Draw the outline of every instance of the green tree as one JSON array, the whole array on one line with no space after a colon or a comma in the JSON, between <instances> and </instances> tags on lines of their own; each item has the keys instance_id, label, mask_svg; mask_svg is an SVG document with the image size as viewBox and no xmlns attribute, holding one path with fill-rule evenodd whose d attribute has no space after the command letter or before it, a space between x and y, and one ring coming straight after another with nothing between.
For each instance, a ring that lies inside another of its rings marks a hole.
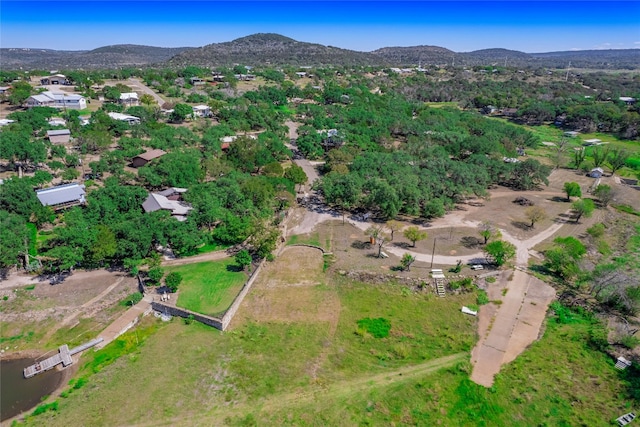
<instances>
[{"instance_id":1,"label":"green tree","mask_svg":"<svg viewBox=\"0 0 640 427\"><path fill-rule=\"evenodd\" d=\"M624 167L626 163L630 156L629 152L625 150L621 149L612 149L608 157L608 161L612 171L612 176L617 171L623 167Z\"/></svg>"},{"instance_id":2,"label":"green tree","mask_svg":"<svg viewBox=\"0 0 640 427\"><path fill-rule=\"evenodd\" d=\"M236 262L240 268L244 271L247 267L251 265L252 261L252 257L246 249L243 249L236 254L235 259Z\"/></svg>"},{"instance_id":3,"label":"green tree","mask_svg":"<svg viewBox=\"0 0 640 427\"><path fill-rule=\"evenodd\" d=\"M566 280L570 279L578 274L580 270L578 264L583 255L586 253L586 247L577 239L568 235L568 237L559 237L554 240L554 247L544 252L546 267L553 273Z\"/></svg>"},{"instance_id":4,"label":"green tree","mask_svg":"<svg viewBox=\"0 0 640 427\"><path fill-rule=\"evenodd\" d=\"M427 232L421 230L416 226L410 226L405 229L403 233L404 237L412 242L412 247L415 247L417 241L421 241L427 238Z\"/></svg>"},{"instance_id":5,"label":"green tree","mask_svg":"<svg viewBox=\"0 0 640 427\"><path fill-rule=\"evenodd\" d=\"M18 215L2 210L0 210L0 240L2 243L0 246L0 269L11 267L19 263L19 257L27 254L30 241L30 234L24 219Z\"/></svg>"},{"instance_id":6,"label":"green tree","mask_svg":"<svg viewBox=\"0 0 640 427\"><path fill-rule=\"evenodd\" d=\"M608 149L604 149L604 150L599 147L595 147L591 152L592 160L593 158L594 167L599 167L603 166L608 157Z\"/></svg>"},{"instance_id":7,"label":"green tree","mask_svg":"<svg viewBox=\"0 0 640 427\"><path fill-rule=\"evenodd\" d=\"M151 281L156 284L160 283L161 280L164 275L164 271L165 270L160 267L151 267L148 272L148 276Z\"/></svg>"},{"instance_id":8,"label":"green tree","mask_svg":"<svg viewBox=\"0 0 640 427\"><path fill-rule=\"evenodd\" d=\"M307 176L302 167L298 166L298 165L294 163L284 171L284 177L294 182L294 184L300 186L305 184L308 180Z\"/></svg>"},{"instance_id":9,"label":"green tree","mask_svg":"<svg viewBox=\"0 0 640 427\"><path fill-rule=\"evenodd\" d=\"M410 271L410 266L415 262L416 258L410 254L409 253L405 253L401 259L400 263L403 270Z\"/></svg>"},{"instance_id":10,"label":"green tree","mask_svg":"<svg viewBox=\"0 0 640 427\"><path fill-rule=\"evenodd\" d=\"M535 223L536 223L548 217L547 213L542 207L538 206L531 206L525 210L525 216L531 223L530 227L534 229Z\"/></svg>"},{"instance_id":11,"label":"green tree","mask_svg":"<svg viewBox=\"0 0 640 427\"><path fill-rule=\"evenodd\" d=\"M78 178L80 174L80 173L77 169L73 168L66 168L61 175L61 177L64 182L69 182L74 180Z\"/></svg>"},{"instance_id":12,"label":"green tree","mask_svg":"<svg viewBox=\"0 0 640 427\"><path fill-rule=\"evenodd\" d=\"M510 185L519 190L531 190L543 184L548 185L548 179L551 169L547 166L542 164L534 159L528 159L522 162L515 163L510 174Z\"/></svg>"},{"instance_id":13,"label":"green tree","mask_svg":"<svg viewBox=\"0 0 640 427\"><path fill-rule=\"evenodd\" d=\"M580 169L581 166L584 162L586 158L586 150L583 148L575 150L574 151L574 165L576 169Z\"/></svg>"},{"instance_id":14,"label":"green tree","mask_svg":"<svg viewBox=\"0 0 640 427\"><path fill-rule=\"evenodd\" d=\"M503 265L515 256L516 252L516 247L512 244L508 242L501 240L496 240L489 243L485 246L484 251L488 258L494 259L492 260L498 267Z\"/></svg>"},{"instance_id":15,"label":"green tree","mask_svg":"<svg viewBox=\"0 0 640 427\"><path fill-rule=\"evenodd\" d=\"M192 116L193 112L193 108L186 104L179 104L174 105L173 111L170 116L170 120L173 122L181 123L188 117Z\"/></svg>"},{"instance_id":16,"label":"green tree","mask_svg":"<svg viewBox=\"0 0 640 427\"><path fill-rule=\"evenodd\" d=\"M23 104L29 97L33 89L29 83L23 81L19 81L12 84L12 89L9 95L8 100L11 105L15 105L19 106Z\"/></svg>"},{"instance_id":17,"label":"green tree","mask_svg":"<svg viewBox=\"0 0 640 427\"><path fill-rule=\"evenodd\" d=\"M169 292L175 293L182 282L183 278L182 275L178 272L172 272L167 275L165 279L165 283L166 287L171 291Z\"/></svg>"},{"instance_id":18,"label":"green tree","mask_svg":"<svg viewBox=\"0 0 640 427\"><path fill-rule=\"evenodd\" d=\"M272 177L282 177L284 173L284 170L282 166L279 162L271 162L266 165L262 168L262 172L265 176Z\"/></svg>"},{"instance_id":19,"label":"green tree","mask_svg":"<svg viewBox=\"0 0 640 427\"><path fill-rule=\"evenodd\" d=\"M155 104L155 100L153 96L145 93L141 95L140 100L141 103L146 106L150 106L154 104Z\"/></svg>"},{"instance_id":20,"label":"green tree","mask_svg":"<svg viewBox=\"0 0 640 427\"><path fill-rule=\"evenodd\" d=\"M83 248L79 247L74 247L63 245L55 247L44 254L47 258L51 259L49 269L53 271L66 271L73 272L73 268L80 264L83 260Z\"/></svg>"},{"instance_id":21,"label":"green tree","mask_svg":"<svg viewBox=\"0 0 640 427\"><path fill-rule=\"evenodd\" d=\"M116 255L117 245L115 234L105 225L100 224L96 226L97 233L95 242L91 248L91 261L96 264L101 264Z\"/></svg>"},{"instance_id":22,"label":"green tree","mask_svg":"<svg viewBox=\"0 0 640 427\"><path fill-rule=\"evenodd\" d=\"M564 185L564 191L567 196L567 201L569 202L571 201L571 197L580 197L582 196L581 189L580 185L578 183L574 182L565 182Z\"/></svg>"},{"instance_id":23,"label":"green tree","mask_svg":"<svg viewBox=\"0 0 640 427\"><path fill-rule=\"evenodd\" d=\"M587 218L591 217L595 207L593 200L589 199L579 199L572 204L572 209L574 212L575 217L575 221L577 224L583 216Z\"/></svg>"},{"instance_id":24,"label":"green tree","mask_svg":"<svg viewBox=\"0 0 640 427\"><path fill-rule=\"evenodd\" d=\"M496 235L497 230L495 226L489 221L482 221L478 226L478 232L484 240L483 244L486 245L489 240Z\"/></svg>"}]
</instances>

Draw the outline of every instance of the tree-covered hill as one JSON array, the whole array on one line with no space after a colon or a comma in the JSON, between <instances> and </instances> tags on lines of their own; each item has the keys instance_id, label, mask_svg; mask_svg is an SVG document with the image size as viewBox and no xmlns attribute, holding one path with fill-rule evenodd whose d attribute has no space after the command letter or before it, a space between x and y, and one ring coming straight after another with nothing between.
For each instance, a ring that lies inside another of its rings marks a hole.
<instances>
[{"instance_id":1,"label":"tree-covered hill","mask_svg":"<svg viewBox=\"0 0 640 427\"><path fill-rule=\"evenodd\" d=\"M255 34L228 42L211 44L184 52L172 58L168 63L173 66L197 65L202 66L216 66L231 65L239 63L246 64L297 65L301 66L324 65L366 65L377 66L386 64L386 59L368 53L360 52L325 45L297 41L277 34Z\"/></svg>"},{"instance_id":2,"label":"tree-covered hill","mask_svg":"<svg viewBox=\"0 0 640 427\"><path fill-rule=\"evenodd\" d=\"M403 47L384 47L371 52L363 52L296 40L277 34L260 34L251 35L226 42L210 44L195 48L170 48L143 46L127 44L100 47L90 51L62 51L47 49L1 48L2 69L50 69L109 68L132 66L157 65L180 67L191 65L212 67L238 64L308 66L330 65L341 66L407 66L430 65L481 66L504 65L525 68L564 68L568 66L590 69L636 69L640 67L640 49L612 50L597 50L541 53L527 53L499 48L487 49L470 52L454 52L444 47L424 45Z\"/></svg>"}]
</instances>

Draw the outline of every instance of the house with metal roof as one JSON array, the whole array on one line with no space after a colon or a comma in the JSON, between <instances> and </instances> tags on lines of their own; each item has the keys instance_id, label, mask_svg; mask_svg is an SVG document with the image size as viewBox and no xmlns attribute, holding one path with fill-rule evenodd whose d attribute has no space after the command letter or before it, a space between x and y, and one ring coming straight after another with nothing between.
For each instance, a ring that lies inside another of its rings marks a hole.
<instances>
[{"instance_id":1,"label":"house with metal roof","mask_svg":"<svg viewBox=\"0 0 640 427\"><path fill-rule=\"evenodd\" d=\"M56 92L46 91L39 94L30 96L27 100L25 104L27 108L40 107L38 106L47 107L81 110L87 108L86 99L84 96L76 94L58 93Z\"/></svg>"},{"instance_id":2,"label":"house with metal roof","mask_svg":"<svg viewBox=\"0 0 640 427\"><path fill-rule=\"evenodd\" d=\"M69 129L63 129L59 130L47 130L47 137L52 144L62 144L69 143L71 138Z\"/></svg>"},{"instance_id":3,"label":"house with metal roof","mask_svg":"<svg viewBox=\"0 0 640 427\"><path fill-rule=\"evenodd\" d=\"M55 74L53 75L41 78L40 81L41 85L69 85L71 84L69 80L65 75L61 74Z\"/></svg>"},{"instance_id":4,"label":"house with metal roof","mask_svg":"<svg viewBox=\"0 0 640 427\"><path fill-rule=\"evenodd\" d=\"M109 112L108 114L111 119L117 120L126 122L131 125L136 124L140 124L140 118L138 117L120 113L114 112Z\"/></svg>"},{"instance_id":5,"label":"house with metal roof","mask_svg":"<svg viewBox=\"0 0 640 427\"><path fill-rule=\"evenodd\" d=\"M86 194L84 185L74 183L67 184L40 190L36 190L36 195L43 206L49 206L56 210L57 210L86 203Z\"/></svg>"},{"instance_id":6,"label":"house with metal roof","mask_svg":"<svg viewBox=\"0 0 640 427\"><path fill-rule=\"evenodd\" d=\"M155 150L150 150L143 153L137 156L133 157L132 162L132 166L137 168L145 165L152 160L160 157L168 153L160 149L153 149Z\"/></svg>"},{"instance_id":7,"label":"house with metal roof","mask_svg":"<svg viewBox=\"0 0 640 427\"><path fill-rule=\"evenodd\" d=\"M180 200L180 195L187 191L185 189L175 188L171 188L159 193L150 193L148 197L142 205L143 209L148 213L160 210L166 210L170 212L173 217L180 221L186 221L188 213L193 209L190 205ZM166 196L162 194L168 194Z\"/></svg>"}]
</instances>

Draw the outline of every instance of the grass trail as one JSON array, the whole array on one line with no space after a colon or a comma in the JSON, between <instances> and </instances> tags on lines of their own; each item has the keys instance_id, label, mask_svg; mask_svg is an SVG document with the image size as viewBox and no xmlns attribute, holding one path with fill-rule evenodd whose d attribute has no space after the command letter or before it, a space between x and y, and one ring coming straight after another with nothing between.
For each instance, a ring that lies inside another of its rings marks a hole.
<instances>
[{"instance_id":1,"label":"grass trail","mask_svg":"<svg viewBox=\"0 0 640 427\"><path fill-rule=\"evenodd\" d=\"M137 425L142 426L177 425L183 424L188 420L191 425L213 425L228 416L233 416L254 411L259 408L260 412L272 412L295 406L299 406L323 399L347 397L368 390L395 385L405 382L410 381L448 367L453 367L458 363L469 360L469 352L462 352L435 359L416 365L408 366L388 372L384 372L372 375L368 375L332 384L320 384L308 387L291 393L275 394L264 400L256 402L246 402L238 405L217 408L205 414L200 413L181 416L176 418Z\"/></svg>"}]
</instances>

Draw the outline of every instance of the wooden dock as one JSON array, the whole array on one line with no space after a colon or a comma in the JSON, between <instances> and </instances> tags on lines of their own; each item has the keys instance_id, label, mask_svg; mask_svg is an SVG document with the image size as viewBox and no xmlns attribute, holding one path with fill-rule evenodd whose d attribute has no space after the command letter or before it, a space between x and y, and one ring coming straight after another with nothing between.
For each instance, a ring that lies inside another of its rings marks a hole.
<instances>
[{"instance_id":1,"label":"wooden dock","mask_svg":"<svg viewBox=\"0 0 640 427\"><path fill-rule=\"evenodd\" d=\"M24 370L24 378L30 378L38 374L52 369L61 363L65 368L73 363L72 356L103 341L103 338L98 338L70 350L66 344L59 347L59 352L56 354L44 360L27 367Z\"/></svg>"}]
</instances>

